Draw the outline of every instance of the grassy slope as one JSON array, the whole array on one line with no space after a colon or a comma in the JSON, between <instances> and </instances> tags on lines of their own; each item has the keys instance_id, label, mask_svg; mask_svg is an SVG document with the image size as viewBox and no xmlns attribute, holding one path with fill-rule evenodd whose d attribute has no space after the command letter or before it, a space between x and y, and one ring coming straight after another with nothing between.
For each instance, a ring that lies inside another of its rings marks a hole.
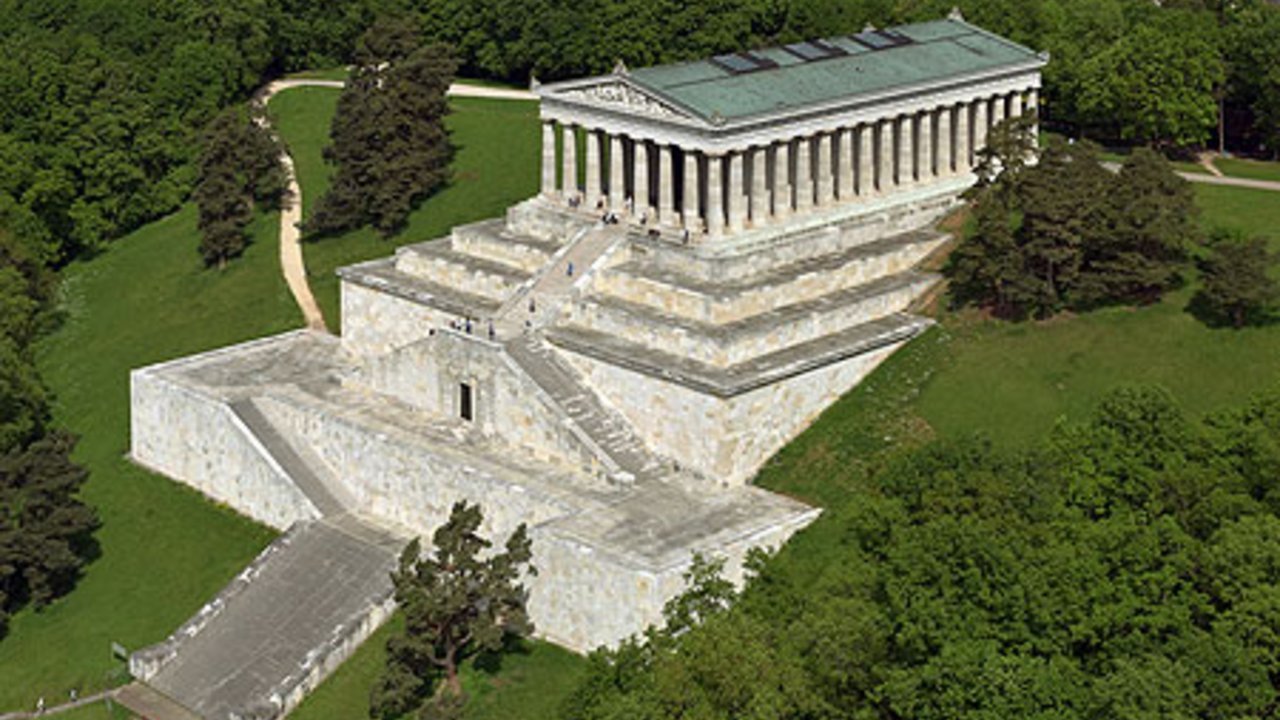
<instances>
[{"instance_id":1,"label":"grassy slope","mask_svg":"<svg viewBox=\"0 0 1280 720\"><path fill-rule=\"evenodd\" d=\"M1153 307L1111 309L1039 323L1013 324L984 320L969 313L943 315L941 326L899 352L862 384L827 411L811 429L788 446L761 471L761 484L828 505L842 502L867 468L907 442L981 431L1000 444L1019 444L1042 435L1060 418L1080 420L1108 390L1126 382L1160 383L1171 389L1190 414L1197 415L1242 401L1257 389L1280 381L1280 326L1239 330L1208 328L1183 311L1195 287L1187 287ZM1280 250L1280 196L1264 191L1197 185L1195 189L1203 225L1233 227L1268 238Z\"/></svg>"},{"instance_id":2,"label":"grassy slope","mask_svg":"<svg viewBox=\"0 0 1280 720\"><path fill-rule=\"evenodd\" d=\"M64 283L66 323L42 343L39 368L56 395L56 421L83 436L75 457L92 472L83 497L97 508L104 524L96 536L102 551L73 592L41 612L25 612L15 617L8 636L0 643L0 710L31 705L37 696L64 697L70 687L86 692L122 678L120 664L110 658L109 643L116 640L132 650L159 640L191 615L271 539L271 531L204 500L197 493L132 465L123 457L128 449L128 373L131 368L291 328L301 321L278 274L275 214L258 220L253 229L258 242L224 272L203 270L197 253L194 209L190 207L120 240L100 258L67 268Z\"/></svg>"},{"instance_id":3,"label":"grassy slope","mask_svg":"<svg viewBox=\"0 0 1280 720\"><path fill-rule=\"evenodd\" d=\"M330 328L338 328L338 283L333 271L344 265L390 254L397 245L445 236L453 226L500 215L507 207L536 193L539 156L537 106L534 102L456 98L451 103L453 110L447 121L457 152L452 183L426 200L413 212L404 231L387 240L368 228L305 245L304 251L311 284ZM298 88L279 94L270 107L295 160L306 213L327 188L332 171L320 154L327 141L327 128L340 91L324 88Z\"/></svg>"}]
</instances>

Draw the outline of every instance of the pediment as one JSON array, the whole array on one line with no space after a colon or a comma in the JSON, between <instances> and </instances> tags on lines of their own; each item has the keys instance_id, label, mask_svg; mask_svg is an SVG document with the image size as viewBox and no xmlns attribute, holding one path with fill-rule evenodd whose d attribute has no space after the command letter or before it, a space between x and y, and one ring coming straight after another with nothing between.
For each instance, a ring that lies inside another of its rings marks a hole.
<instances>
[{"instance_id":1,"label":"pediment","mask_svg":"<svg viewBox=\"0 0 1280 720\"><path fill-rule=\"evenodd\" d=\"M560 93L561 98L581 100L625 110L629 112L664 118L696 119L689 114L621 79L615 79L600 83L568 89Z\"/></svg>"}]
</instances>

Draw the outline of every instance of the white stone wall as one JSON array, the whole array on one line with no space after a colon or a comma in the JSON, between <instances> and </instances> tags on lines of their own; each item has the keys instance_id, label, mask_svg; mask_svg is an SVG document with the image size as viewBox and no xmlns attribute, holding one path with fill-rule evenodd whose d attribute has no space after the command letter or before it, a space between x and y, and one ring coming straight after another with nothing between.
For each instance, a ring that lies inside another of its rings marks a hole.
<instances>
[{"instance_id":1,"label":"white stone wall","mask_svg":"<svg viewBox=\"0 0 1280 720\"><path fill-rule=\"evenodd\" d=\"M430 329L447 327L449 322L456 319L443 311L384 292L371 289L344 279L341 284L341 331L344 347L355 354L365 357L379 356L427 337Z\"/></svg>"},{"instance_id":2,"label":"white stone wall","mask_svg":"<svg viewBox=\"0 0 1280 720\"><path fill-rule=\"evenodd\" d=\"M222 401L170 382L145 368L131 372L131 457L135 462L183 482L216 501L227 505L241 513L280 530L286 529L296 521L319 517L316 509Z\"/></svg>"},{"instance_id":3,"label":"white stone wall","mask_svg":"<svg viewBox=\"0 0 1280 720\"><path fill-rule=\"evenodd\" d=\"M629 420L640 437L658 453L730 485L745 485L767 459L812 423L823 410L850 389L902 344L897 343L726 399L571 352L563 352L594 389Z\"/></svg>"},{"instance_id":4,"label":"white stone wall","mask_svg":"<svg viewBox=\"0 0 1280 720\"><path fill-rule=\"evenodd\" d=\"M524 449L537 460L602 476L611 471L608 460L553 401L524 373L516 368L499 346L484 339L446 330L370 362L356 380L375 391L442 418L458 418L460 403L460 384L465 382L472 387L474 426L478 432L506 444Z\"/></svg>"}]
</instances>

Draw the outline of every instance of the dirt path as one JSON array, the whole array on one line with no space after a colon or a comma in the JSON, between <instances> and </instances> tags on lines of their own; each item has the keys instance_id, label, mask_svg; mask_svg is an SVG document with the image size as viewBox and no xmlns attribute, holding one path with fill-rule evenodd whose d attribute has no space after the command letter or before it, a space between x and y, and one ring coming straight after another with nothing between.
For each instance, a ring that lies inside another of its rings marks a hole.
<instances>
[{"instance_id":1,"label":"dirt path","mask_svg":"<svg viewBox=\"0 0 1280 720\"><path fill-rule=\"evenodd\" d=\"M286 172L287 192L282 204L280 223L280 262L284 278L310 329L327 331L326 323L309 285L301 246L299 225L302 219L302 194L296 176L292 159L286 152L280 158ZM511 100L536 100L536 95L529 91L454 83L448 90L449 96ZM342 88L344 83L336 80L304 79L284 79L270 83L257 94L256 102L265 107L276 94L289 89L303 87Z\"/></svg>"},{"instance_id":2,"label":"dirt path","mask_svg":"<svg viewBox=\"0 0 1280 720\"><path fill-rule=\"evenodd\" d=\"M1178 171L1176 174L1190 182L1280 192L1280 182L1225 176L1210 175L1201 173L1185 172ZM1102 162L1102 166L1113 172L1118 172L1121 166L1118 162Z\"/></svg>"}]
</instances>

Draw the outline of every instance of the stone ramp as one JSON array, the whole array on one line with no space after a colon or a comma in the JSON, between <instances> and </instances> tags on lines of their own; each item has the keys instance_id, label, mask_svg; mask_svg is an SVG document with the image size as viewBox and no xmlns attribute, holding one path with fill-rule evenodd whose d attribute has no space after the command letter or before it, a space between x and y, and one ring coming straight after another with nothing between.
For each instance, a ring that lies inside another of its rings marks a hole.
<instances>
[{"instance_id":1,"label":"stone ramp","mask_svg":"<svg viewBox=\"0 0 1280 720\"><path fill-rule=\"evenodd\" d=\"M143 720L201 720L198 716L178 703L143 683L134 682L119 689L115 696L115 700L126 708L134 715Z\"/></svg>"},{"instance_id":2,"label":"stone ramp","mask_svg":"<svg viewBox=\"0 0 1280 720\"><path fill-rule=\"evenodd\" d=\"M232 401L229 405L230 409L253 434L264 448L323 516L340 515L355 505L354 501L338 483L321 460L305 445L293 443L266 417L251 398Z\"/></svg>"},{"instance_id":3,"label":"stone ramp","mask_svg":"<svg viewBox=\"0 0 1280 720\"><path fill-rule=\"evenodd\" d=\"M576 372L557 356L556 351L543 341L539 333L529 332L505 343L506 352L524 372L547 393L620 470L622 475L614 479L626 482L649 479L665 474L665 469L659 458L649 451L622 416L607 408L593 391L582 383Z\"/></svg>"},{"instance_id":4,"label":"stone ramp","mask_svg":"<svg viewBox=\"0 0 1280 720\"><path fill-rule=\"evenodd\" d=\"M391 614L394 593L389 576L405 541L350 514L298 524L271 545L242 575L164 643L140 652L131 659L131 668L149 687L205 720L267 719L283 716L335 668Z\"/></svg>"},{"instance_id":5,"label":"stone ramp","mask_svg":"<svg viewBox=\"0 0 1280 720\"><path fill-rule=\"evenodd\" d=\"M495 315L495 324L501 337L509 338L519 334L526 320L536 329L544 326L555 319L574 287L607 252L625 239L625 230L614 226L599 225L583 228L552 261L548 263L533 277L532 281L511 297Z\"/></svg>"}]
</instances>

